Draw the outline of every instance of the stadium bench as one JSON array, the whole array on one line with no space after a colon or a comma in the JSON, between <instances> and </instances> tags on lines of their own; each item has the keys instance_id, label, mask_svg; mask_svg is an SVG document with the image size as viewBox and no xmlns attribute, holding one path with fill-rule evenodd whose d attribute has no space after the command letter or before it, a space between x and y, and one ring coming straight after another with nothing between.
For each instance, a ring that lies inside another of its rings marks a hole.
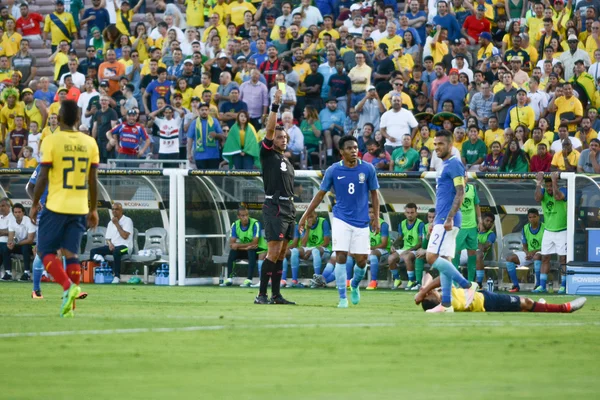
<instances>
[{"instance_id":1,"label":"stadium bench","mask_svg":"<svg viewBox=\"0 0 600 400\"><path fill-rule=\"evenodd\" d=\"M145 241L143 250L160 250L163 255L139 255L137 250L130 256L129 262L133 262L142 263L144 266L144 283L148 283L149 279L149 266L152 265L169 262L168 245L168 234L167 230L161 227L154 227L145 231ZM136 247L137 239L134 243L134 247Z\"/></svg>"},{"instance_id":2,"label":"stadium bench","mask_svg":"<svg viewBox=\"0 0 600 400\"><path fill-rule=\"evenodd\" d=\"M88 229L86 236L86 245L84 250L79 256L79 260L85 261L90 259L90 254L92 249L106 245L106 238L105 240L106 232L106 227L99 226L92 229Z\"/></svg>"},{"instance_id":3,"label":"stadium bench","mask_svg":"<svg viewBox=\"0 0 600 400\"><path fill-rule=\"evenodd\" d=\"M136 255L139 251L138 242L138 237L139 233L137 229L135 228L134 227L133 236L133 247L132 249L128 249L128 253L127 254L122 256L121 258L121 262L127 262L132 260L132 255ZM111 255L106 255L108 256L104 256L105 260L109 262L113 262L115 258Z\"/></svg>"}]
</instances>

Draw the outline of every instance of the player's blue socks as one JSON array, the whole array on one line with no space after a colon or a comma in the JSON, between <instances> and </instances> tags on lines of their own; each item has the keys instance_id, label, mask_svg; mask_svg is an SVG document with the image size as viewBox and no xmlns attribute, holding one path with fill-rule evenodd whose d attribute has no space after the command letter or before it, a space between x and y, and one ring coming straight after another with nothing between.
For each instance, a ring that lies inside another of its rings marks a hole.
<instances>
[{"instance_id":1,"label":"player's blue socks","mask_svg":"<svg viewBox=\"0 0 600 400\"><path fill-rule=\"evenodd\" d=\"M394 280L396 280L400 279L399 274L399 269L393 269L395 270L391 270L392 276Z\"/></svg>"},{"instance_id":2,"label":"player's blue socks","mask_svg":"<svg viewBox=\"0 0 600 400\"><path fill-rule=\"evenodd\" d=\"M546 287L548 276L547 274L542 274L544 273L540 274L540 286L542 289L546 289Z\"/></svg>"},{"instance_id":3,"label":"player's blue socks","mask_svg":"<svg viewBox=\"0 0 600 400\"><path fill-rule=\"evenodd\" d=\"M262 269L262 265L264 261L265 260L257 260L258 274L258 275L260 279ZM283 260L285 266L284 269L287 270L287 261L285 258L284 261ZM282 276L283 278L283 275Z\"/></svg>"},{"instance_id":4,"label":"player's blue socks","mask_svg":"<svg viewBox=\"0 0 600 400\"><path fill-rule=\"evenodd\" d=\"M321 273L321 266L322 262L320 250L316 248L313 248L311 254L312 252L313 263L315 274L320 275Z\"/></svg>"},{"instance_id":5,"label":"player's blue socks","mask_svg":"<svg viewBox=\"0 0 600 400\"><path fill-rule=\"evenodd\" d=\"M290 260L292 272L292 279L297 281L298 280L299 270L299 266L300 262L299 257L299 250L296 248L290 250L291 254L290 256Z\"/></svg>"},{"instance_id":6,"label":"player's blue socks","mask_svg":"<svg viewBox=\"0 0 600 400\"><path fill-rule=\"evenodd\" d=\"M282 265L282 275L281 280L284 280L284 282L287 278L288 261L287 258L284 258ZM260 259L258 262L259 276L261 276L262 262Z\"/></svg>"},{"instance_id":7,"label":"player's blue socks","mask_svg":"<svg viewBox=\"0 0 600 400\"><path fill-rule=\"evenodd\" d=\"M36 291L41 290L41 288L40 284L44 269L42 260L41 259L38 255L36 255L34 260L32 270L33 268L33 290Z\"/></svg>"},{"instance_id":8,"label":"player's blue socks","mask_svg":"<svg viewBox=\"0 0 600 400\"><path fill-rule=\"evenodd\" d=\"M334 273L335 273L336 286L338 290L340 299L346 299L346 281L347 279L346 266L343 264L336 263L335 269Z\"/></svg>"},{"instance_id":9,"label":"player's blue socks","mask_svg":"<svg viewBox=\"0 0 600 400\"><path fill-rule=\"evenodd\" d=\"M484 270L477 270L476 273L476 281L479 285L481 288L483 283L485 272Z\"/></svg>"},{"instance_id":10,"label":"player's blue socks","mask_svg":"<svg viewBox=\"0 0 600 400\"><path fill-rule=\"evenodd\" d=\"M507 271L510 278L514 286L518 288L519 284L517 275L516 266L513 262L507 262Z\"/></svg>"},{"instance_id":11,"label":"player's blue socks","mask_svg":"<svg viewBox=\"0 0 600 400\"><path fill-rule=\"evenodd\" d=\"M330 283L336 279L335 276L334 271L335 267L332 263L328 262L324 270L322 275L326 282L326 283Z\"/></svg>"},{"instance_id":12,"label":"player's blue socks","mask_svg":"<svg viewBox=\"0 0 600 400\"><path fill-rule=\"evenodd\" d=\"M563 287L566 287L566 275L563 275L561 278L561 285L559 286Z\"/></svg>"},{"instance_id":13,"label":"player's blue socks","mask_svg":"<svg viewBox=\"0 0 600 400\"><path fill-rule=\"evenodd\" d=\"M540 275L541 267L542 263L541 260L534 260L534 264L535 280L535 287L539 286L540 284Z\"/></svg>"},{"instance_id":14,"label":"player's blue socks","mask_svg":"<svg viewBox=\"0 0 600 400\"><path fill-rule=\"evenodd\" d=\"M360 268L357 264L354 268L354 273L353 278L351 282L351 287L353 288L357 288L364 277L366 273L366 268Z\"/></svg>"},{"instance_id":15,"label":"player's blue socks","mask_svg":"<svg viewBox=\"0 0 600 400\"><path fill-rule=\"evenodd\" d=\"M351 279L353 275L353 270L355 263L355 261L353 257L349 255L347 255L346 267L347 279Z\"/></svg>"},{"instance_id":16,"label":"player's blue socks","mask_svg":"<svg viewBox=\"0 0 600 400\"><path fill-rule=\"evenodd\" d=\"M408 279L410 282L414 282L415 280L415 271L407 271Z\"/></svg>"},{"instance_id":17,"label":"player's blue socks","mask_svg":"<svg viewBox=\"0 0 600 400\"><path fill-rule=\"evenodd\" d=\"M372 282L377 280L379 265L379 257L375 255L369 255L368 259L369 259L371 274L371 278Z\"/></svg>"},{"instance_id":18,"label":"player's blue socks","mask_svg":"<svg viewBox=\"0 0 600 400\"><path fill-rule=\"evenodd\" d=\"M441 257L438 257L432 266L437 269L440 273L440 275L445 275L449 277L450 281L449 286L451 287L453 281L459 284L460 288L469 288L471 285L469 281L465 279L459 271L455 268L451 262Z\"/></svg>"}]
</instances>

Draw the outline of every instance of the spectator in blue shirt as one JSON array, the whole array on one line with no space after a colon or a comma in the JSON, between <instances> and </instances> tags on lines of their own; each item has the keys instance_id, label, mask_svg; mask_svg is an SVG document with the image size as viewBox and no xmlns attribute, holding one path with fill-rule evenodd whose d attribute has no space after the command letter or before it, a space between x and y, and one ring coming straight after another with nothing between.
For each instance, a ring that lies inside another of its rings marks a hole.
<instances>
[{"instance_id":1,"label":"spectator in blue shirt","mask_svg":"<svg viewBox=\"0 0 600 400\"><path fill-rule=\"evenodd\" d=\"M327 156L331 158L332 154L333 144L337 149L339 140L344 134L344 124L346 116L344 112L337 109L337 100L334 96L327 100L326 107L319 114L319 118L325 138L325 140L327 147Z\"/></svg>"},{"instance_id":2,"label":"spectator in blue shirt","mask_svg":"<svg viewBox=\"0 0 600 400\"><path fill-rule=\"evenodd\" d=\"M168 104L170 104L170 89L174 84L173 82L167 80L167 70L163 67L158 67L157 72L158 78L154 80L147 86L145 91L143 95L143 100L145 109L153 112L157 110L158 108L156 104L157 99L161 97L165 98ZM148 99L151 99L149 104Z\"/></svg>"},{"instance_id":3,"label":"spectator in blue shirt","mask_svg":"<svg viewBox=\"0 0 600 400\"><path fill-rule=\"evenodd\" d=\"M101 7L101 0L92 0L92 7L85 10L83 14L83 17L80 22L80 25L83 26L87 24L87 36L88 38L92 37L91 30L93 27L97 27L101 33L110 23L110 17L108 12L105 7Z\"/></svg>"},{"instance_id":4,"label":"spectator in blue shirt","mask_svg":"<svg viewBox=\"0 0 600 400\"><path fill-rule=\"evenodd\" d=\"M433 18L433 22L436 26L440 26L448 30L448 40L453 41L460 38L461 34L460 27L457 20L455 16L448 13L448 5L446 1L442 0L437 4L438 15Z\"/></svg>"},{"instance_id":5,"label":"spectator in blue shirt","mask_svg":"<svg viewBox=\"0 0 600 400\"><path fill-rule=\"evenodd\" d=\"M409 20L409 26L416 29L419 37L421 41L421 43L425 43L426 39L426 32L425 27L427 20L427 13L420 10L419 1L417 0L411 0L410 2L409 9L406 15Z\"/></svg>"}]
</instances>

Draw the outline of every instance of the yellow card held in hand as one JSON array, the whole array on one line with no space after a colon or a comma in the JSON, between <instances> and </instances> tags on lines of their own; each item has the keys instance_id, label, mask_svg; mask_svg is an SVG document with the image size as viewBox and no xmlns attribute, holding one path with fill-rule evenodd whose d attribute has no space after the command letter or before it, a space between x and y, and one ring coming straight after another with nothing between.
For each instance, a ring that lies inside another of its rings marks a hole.
<instances>
[{"instance_id":1,"label":"yellow card held in hand","mask_svg":"<svg viewBox=\"0 0 600 400\"><path fill-rule=\"evenodd\" d=\"M286 93L286 84L283 82L278 82L278 88L282 93L284 96Z\"/></svg>"}]
</instances>

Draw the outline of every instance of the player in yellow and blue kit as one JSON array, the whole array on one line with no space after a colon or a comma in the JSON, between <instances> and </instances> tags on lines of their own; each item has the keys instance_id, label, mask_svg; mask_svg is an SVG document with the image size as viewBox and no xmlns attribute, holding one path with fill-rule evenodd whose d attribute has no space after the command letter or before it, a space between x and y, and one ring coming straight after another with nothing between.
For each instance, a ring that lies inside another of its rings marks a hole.
<instances>
[{"instance_id":1,"label":"player in yellow and blue kit","mask_svg":"<svg viewBox=\"0 0 600 400\"><path fill-rule=\"evenodd\" d=\"M478 284L467 281L448 259L455 256L456 236L461 224L461 216L460 209L464 196L464 178L465 172L464 167L460 159L452 154L452 146L453 138L452 133L446 130L436 132L434 143L436 154L443 161L441 169L437 172L436 203L436 214L427 249L426 257L429 264L440 272L442 292L441 303L428 312L452 312L452 281L456 282L460 287L467 289L467 306L471 303L478 288Z\"/></svg>"},{"instance_id":2,"label":"player in yellow and blue kit","mask_svg":"<svg viewBox=\"0 0 600 400\"><path fill-rule=\"evenodd\" d=\"M467 305L468 290L452 287L452 310L460 312L539 312L562 313L572 313L582 308L587 300L585 297L580 297L570 302L559 304L549 304L544 301L540 301L536 302L529 298L520 296L495 293L486 291L475 293L474 299ZM425 311L428 312L441 304L441 296L436 290L440 285L440 278L445 274L441 272L439 277L432 279L431 275L425 274L423 278L423 285L420 291L415 296L415 303L422 306ZM452 279L447 274L444 279Z\"/></svg>"},{"instance_id":3,"label":"player in yellow and blue kit","mask_svg":"<svg viewBox=\"0 0 600 400\"><path fill-rule=\"evenodd\" d=\"M40 173L35 186L33 202L30 213L31 220L35 220L40 207L40 199L47 186L48 194L46 204L39 223L38 251L41 255L45 268L64 289L63 300L60 312L60 317L73 317L73 301L82 293L79 284L81 269L77 256L82 236L85 231L86 217L88 226L92 229L98 225L96 178L99 159L99 151L95 139L77 131L76 127L79 121L79 110L75 101L67 100L62 103L59 113L60 132L48 137L42 142L41 151L42 156ZM66 258L66 273L63 267L63 261L56 255L59 249Z\"/></svg>"},{"instance_id":4,"label":"player in yellow and blue kit","mask_svg":"<svg viewBox=\"0 0 600 400\"><path fill-rule=\"evenodd\" d=\"M378 192L379 186L375 169L372 164L362 162L357 156L358 152L358 141L353 136L348 135L341 138L338 143L343 160L329 167L326 172L319 191L313 199L298 224L301 235L309 217L321 202L329 190L333 188L336 196L336 203L333 209L332 230L332 249L336 254L336 264L334 272L336 279L336 285L340 297L339 308L348 308L348 301L346 295L346 263L350 250L356 262L353 278L351 282L351 298L353 304L358 304L360 300L359 284L366 272L367 257L370 253L369 202L370 197L375 215L372 227L375 233L380 233Z\"/></svg>"}]
</instances>

